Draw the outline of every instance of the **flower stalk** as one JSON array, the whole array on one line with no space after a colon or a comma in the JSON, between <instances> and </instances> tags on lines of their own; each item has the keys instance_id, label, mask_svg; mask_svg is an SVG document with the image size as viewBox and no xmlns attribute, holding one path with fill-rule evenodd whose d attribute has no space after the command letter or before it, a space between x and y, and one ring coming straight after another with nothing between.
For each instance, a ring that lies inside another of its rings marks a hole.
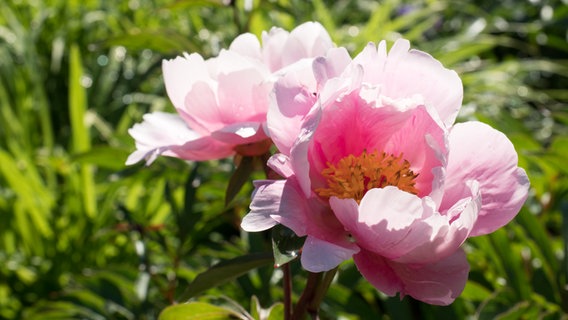
<instances>
[{"instance_id":1,"label":"flower stalk","mask_svg":"<svg viewBox=\"0 0 568 320\"><path fill-rule=\"evenodd\" d=\"M319 312L320 306L337 272L338 268L335 268L329 271L320 273L309 272L306 286L297 304L291 319L294 320L299 320L304 319L305 315L309 314L313 320L319 319Z\"/></svg>"}]
</instances>

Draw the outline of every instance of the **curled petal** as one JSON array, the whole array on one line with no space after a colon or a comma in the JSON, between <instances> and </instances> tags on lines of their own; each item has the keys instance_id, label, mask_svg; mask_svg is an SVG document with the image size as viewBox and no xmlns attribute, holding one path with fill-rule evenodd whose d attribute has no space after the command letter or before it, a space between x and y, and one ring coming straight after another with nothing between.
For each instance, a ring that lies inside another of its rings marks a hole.
<instances>
[{"instance_id":1,"label":"curled petal","mask_svg":"<svg viewBox=\"0 0 568 320\"><path fill-rule=\"evenodd\" d=\"M204 136L197 139L189 141L180 146L174 146L170 149L172 156L183 159L189 160L200 161L220 159L230 156L234 154L234 146L220 141L209 136Z\"/></svg>"},{"instance_id":2,"label":"curled petal","mask_svg":"<svg viewBox=\"0 0 568 320\"><path fill-rule=\"evenodd\" d=\"M382 95L393 98L408 97L419 95L423 98L426 105L435 109L446 126L451 126L455 120L463 99L463 87L460 78L454 71L444 68L440 62L424 52L416 50L411 50L409 41L401 39L396 41L387 56L385 42L380 43L376 54L372 52L373 45L369 45L354 61L361 64L365 70L365 80L380 86Z\"/></svg>"},{"instance_id":3,"label":"curled petal","mask_svg":"<svg viewBox=\"0 0 568 320\"><path fill-rule=\"evenodd\" d=\"M334 46L329 35L322 25L316 22L307 22L298 26L292 30L283 48L283 52L281 54L283 65L288 65L303 58L314 57L325 55L326 51Z\"/></svg>"},{"instance_id":4,"label":"curled petal","mask_svg":"<svg viewBox=\"0 0 568 320\"><path fill-rule=\"evenodd\" d=\"M192 87L195 82L200 81L210 82L213 81L202 57L198 54L194 54L188 55L184 55L184 57L177 57L171 60L163 60L162 64L162 68L164 76L164 81L167 93L174 106L178 109L185 109L185 98L187 93Z\"/></svg>"},{"instance_id":5,"label":"curled petal","mask_svg":"<svg viewBox=\"0 0 568 320\"><path fill-rule=\"evenodd\" d=\"M250 206L250 212L243 219L241 226L245 231L253 232L265 230L270 228L278 223L282 224L294 231L298 236L302 236L306 235L306 216L309 212L306 201L300 189L293 178L285 180L275 180L255 181L255 189Z\"/></svg>"},{"instance_id":6,"label":"curled petal","mask_svg":"<svg viewBox=\"0 0 568 320\"><path fill-rule=\"evenodd\" d=\"M235 144L233 145L250 143L262 140L267 138L262 129L262 123L254 122L243 122L241 123L235 123L224 127L219 130L212 133L212 137L229 144Z\"/></svg>"},{"instance_id":7,"label":"curled petal","mask_svg":"<svg viewBox=\"0 0 568 320\"><path fill-rule=\"evenodd\" d=\"M395 187L390 186L380 189L372 189L367 192L359 205L352 199L339 199L334 197L330 198L330 204L335 214L339 220L352 235L359 246L394 261L405 263L423 264L435 262L454 253L469 235L478 212L477 202L471 197L463 200L452 209L453 216L443 216L436 212L435 208L436 204L428 197L422 199L412 194L402 191Z\"/></svg>"},{"instance_id":8,"label":"curled petal","mask_svg":"<svg viewBox=\"0 0 568 320\"><path fill-rule=\"evenodd\" d=\"M267 115L267 126L271 137L280 152L290 156L290 150L301 130L302 121L309 112L316 101L316 97L314 94L316 89L315 80L311 71L311 66L306 64L305 68L299 68L287 73L277 80L274 86L274 98L269 105L269 109Z\"/></svg>"},{"instance_id":9,"label":"curled petal","mask_svg":"<svg viewBox=\"0 0 568 320\"><path fill-rule=\"evenodd\" d=\"M450 133L449 140L450 153L448 163L445 185L445 193L440 210L446 209L467 195L469 188L467 182L473 180L478 181L481 194L481 206L478 218L472 231L472 236L486 234L492 232L506 224L517 214L527 198L530 183L524 170L517 167L518 159L513 145L504 134L481 122L469 122L455 125Z\"/></svg>"},{"instance_id":10,"label":"curled petal","mask_svg":"<svg viewBox=\"0 0 568 320\"><path fill-rule=\"evenodd\" d=\"M425 209L420 198L412 194L402 191L395 187L390 186L380 189L371 189L366 194L359 205L352 199L339 199L333 196L330 200L330 204L335 214L339 220L352 235L359 246L366 250L375 252L390 259L398 258L429 240L431 231L426 224L420 223Z\"/></svg>"},{"instance_id":11,"label":"curled petal","mask_svg":"<svg viewBox=\"0 0 568 320\"><path fill-rule=\"evenodd\" d=\"M143 122L139 124L135 124L132 128L128 130L129 134L135 139L137 150L128 157L126 164L131 165L145 158L147 166L152 163L158 155L164 155L175 156L171 149L175 146L180 146L189 141L200 138L198 134L190 129L180 117L174 114L158 112L143 115Z\"/></svg>"},{"instance_id":12,"label":"curled petal","mask_svg":"<svg viewBox=\"0 0 568 320\"><path fill-rule=\"evenodd\" d=\"M292 169L289 157L281 153L277 153L270 157L267 163L267 165L282 177L287 178L293 175L293 169Z\"/></svg>"},{"instance_id":13,"label":"curled petal","mask_svg":"<svg viewBox=\"0 0 568 320\"><path fill-rule=\"evenodd\" d=\"M464 252L460 249L450 256L432 264L421 265L402 264L390 261L378 255L363 250L354 256L355 263L363 276L372 284L381 291L391 296L400 291L401 297L409 295L418 300L435 305L449 305L461 294L467 281L469 270L469 266Z\"/></svg>"},{"instance_id":14,"label":"curled petal","mask_svg":"<svg viewBox=\"0 0 568 320\"><path fill-rule=\"evenodd\" d=\"M308 161L308 151L310 143L321 118L321 109L318 107L314 107L303 122L301 130L290 152L291 154L290 158L292 167L295 173L299 183L306 197L307 198L311 197L312 191L311 189L312 185L310 179L310 165Z\"/></svg>"},{"instance_id":15,"label":"curled petal","mask_svg":"<svg viewBox=\"0 0 568 320\"><path fill-rule=\"evenodd\" d=\"M328 271L338 266L342 262L350 258L359 251L358 247L352 244L346 243L346 246L341 246L336 244L321 240L315 237L308 236L303 246L301 258L302 266L307 270L311 272L321 272Z\"/></svg>"},{"instance_id":16,"label":"curled petal","mask_svg":"<svg viewBox=\"0 0 568 320\"><path fill-rule=\"evenodd\" d=\"M319 87L323 87L324 84L330 79L338 77L343 73L346 67L350 64L351 60L350 56L345 48L335 48L329 50L325 56L321 56L314 59L313 64L313 72Z\"/></svg>"},{"instance_id":17,"label":"curled petal","mask_svg":"<svg viewBox=\"0 0 568 320\"><path fill-rule=\"evenodd\" d=\"M271 71L275 71L283 67L282 63L281 58L282 49L289 35L289 32L277 27L272 27L269 32L263 31L261 36L263 45L262 51L262 55L265 62Z\"/></svg>"},{"instance_id":18,"label":"curled petal","mask_svg":"<svg viewBox=\"0 0 568 320\"><path fill-rule=\"evenodd\" d=\"M260 43L255 35L249 33L245 33L236 37L230 45L229 50L237 52L242 55L250 57L259 60L262 58L261 53L261 48Z\"/></svg>"}]
</instances>

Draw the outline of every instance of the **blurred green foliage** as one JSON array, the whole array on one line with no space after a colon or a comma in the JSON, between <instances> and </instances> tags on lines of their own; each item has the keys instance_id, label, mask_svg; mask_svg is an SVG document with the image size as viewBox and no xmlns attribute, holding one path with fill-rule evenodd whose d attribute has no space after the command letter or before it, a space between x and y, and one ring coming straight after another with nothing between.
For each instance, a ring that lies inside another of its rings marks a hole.
<instances>
[{"instance_id":1,"label":"blurred green foliage","mask_svg":"<svg viewBox=\"0 0 568 320\"><path fill-rule=\"evenodd\" d=\"M235 165L229 160L197 164L162 157L151 166L124 167L125 158L135 148L126 131L148 111L174 111L165 94L160 70L161 60L188 51L212 57L242 31L259 34L274 25L289 29L307 20L321 21L336 43L356 54L367 42L406 37L415 48L425 50L461 75L465 89L464 106L459 120L479 119L506 133L515 145L532 184L531 196L514 222L492 235L471 239L465 246L473 270L463 295L449 307L433 307L410 299L387 298L362 279L352 263L344 263L322 306L322 318L369 319L438 319L442 318L517 319L568 319L567 263L568 211L568 41L568 6L565 1L553 0L463 2L459 1L343 0L243 0L234 2L218 0L140 0L118 1L88 0L4 0L0 7L0 319L155 319L162 310L185 295L186 286L215 263L256 252L271 252L270 234L245 234L238 226L246 211L252 186L249 182L226 207L224 191ZM235 279L210 290L188 309L208 311L213 304L230 308L223 314L257 319L263 309L282 299L280 270L250 258L252 271ZM306 279L297 262L292 262L294 299L298 297ZM273 319L283 312L279 303L271 309ZM169 308L163 319L175 317L177 310Z\"/></svg>"}]
</instances>

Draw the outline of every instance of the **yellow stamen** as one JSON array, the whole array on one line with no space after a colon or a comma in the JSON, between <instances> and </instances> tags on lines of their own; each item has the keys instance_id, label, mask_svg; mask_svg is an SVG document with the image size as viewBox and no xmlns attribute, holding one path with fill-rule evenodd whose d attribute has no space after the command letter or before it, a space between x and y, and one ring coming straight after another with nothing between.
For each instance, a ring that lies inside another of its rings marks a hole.
<instances>
[{"instance_id":1,"label":"yellow stamen","mask_svg":"<svg viewBox=\"0 0 568 320\"><path fill-rule=\"evenodd\" d=\"M328 188L319 188L315 190L320 196L328 198L334 196L342 199L349 198L354 199L359 203L367 191L373 188L382 188L388 186L394 186L404 191L414 194L418 194L418 190L415 186L415 180L418 175L413 172L410 168L410 164L407 160L403 159L403 154L396 156L383 152L379 154L377 151L369 154L365 151L359 156L350 155L343 158L335 165L328 163L328 167L322 171L322 175L327 179Z\"/></svg>"}]
</instances>

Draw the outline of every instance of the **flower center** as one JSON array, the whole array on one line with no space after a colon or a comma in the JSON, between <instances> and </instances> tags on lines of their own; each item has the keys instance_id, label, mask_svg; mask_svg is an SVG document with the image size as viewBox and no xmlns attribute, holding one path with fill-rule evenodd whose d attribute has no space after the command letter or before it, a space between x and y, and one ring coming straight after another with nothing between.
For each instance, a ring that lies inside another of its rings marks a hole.
<instances>
[{"instance_id":1,"label":"flower center","mask_svg":"<svg viewBox=\"0 0 568 320\"><path fill-rule=\"evenodd\" d=\"M396 156L384 152L380 153L376 151L369 154L365 151L359 156L350 155L343 158L335 165L328 163L328 167L322 171L322 175L327 179L328 188L319 188L315 190L322 197L330 197L334 196L343 199L349 198L354 199L359 203L367 191L373 188L382 188L388 186L394 186L402 190L413 194L417 194L418 190L415 186L415 180L418 175L413 172L410 168L410 164L407 160L403 159L403 154Z\"/></svg>"}]
</instances>

